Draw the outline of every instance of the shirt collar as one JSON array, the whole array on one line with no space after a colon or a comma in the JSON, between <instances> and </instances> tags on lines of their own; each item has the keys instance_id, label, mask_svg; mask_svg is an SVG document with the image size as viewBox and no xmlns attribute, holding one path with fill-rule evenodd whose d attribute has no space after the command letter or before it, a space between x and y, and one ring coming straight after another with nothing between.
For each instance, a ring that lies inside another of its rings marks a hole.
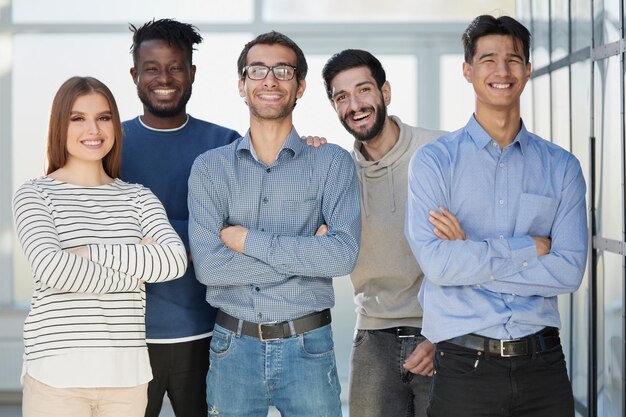
<instances>
[{"instance_id":1,"label":"shirt collar","mask_svg":"<svg viewBox=\"0 0 626 417\"><path fill-rule=\"evenodd\" d=\"M145 128L152 131L159 132L175 132L181 130L186 127L189 121L189 116L190 115L186 114L186 118L184 123L180 126L175 128L169 129L159 129L151 127L144 123L142 119L142 115L138 116L139 123Z\"/></svg>"},{"instance_id":2,"label":"shirt collar","mask_svg":"<svg viewBox=\"0 0 626 417\"><path fill-rule=\"evenodd\" d=\"M490 136L477 121L473 113L466 126L466 129L470 137L474 142L477 147L482 149L492 142L493 140ZM512 144L513 145L518 144L522 153L524 153L528 143L529 134L525 127L522 119L521 122L521 127Z\"/></svg>"},{"instance_id":3,"label":"shirt collar","mask_svg":"<svg viewBox=\"0 0 626 417\"><path fill-rule=\"evenodd\" d=\"M294 127L293 126L285 141L281 149L278 154L280 156L285 149L289 149L295 158L302 150L305 145L305 141L301 139ZM257 160L256 154L251 143L250 131L249 128L245 135L237 146L236 150L236 154L241 155L245 149Z\"/></svg>"}]
</instances>

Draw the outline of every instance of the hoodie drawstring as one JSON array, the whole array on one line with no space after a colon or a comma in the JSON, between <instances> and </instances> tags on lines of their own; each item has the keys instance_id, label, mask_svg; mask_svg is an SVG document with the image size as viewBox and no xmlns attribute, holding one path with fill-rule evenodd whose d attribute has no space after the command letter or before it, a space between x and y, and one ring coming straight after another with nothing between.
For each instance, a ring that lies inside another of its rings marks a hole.
<instances>
[{"instance_id":1,"label":"hoodie drawstring","mask_svg":"<svg viewBox=\"0 0 626 417\"><path fill-rule=\"evenodd\" d=\"M369 209L367 183L365 179L364 170L365 169L359 169L358 172L362 195L362 211L364 215L365 213L365 217L369 217Z\"/></svg>"},{"instance_id":2,"label":"hoodie drawstring","mask_svg":"<svg viewBox=\"0 0 626 417\"><path fill-rule=\"evenodd\" d=\"M391 212L395 212L396 210L395 194L393 176L393 172L390 166L387 166L386 169L387 170L388 186L390 194L390 198Z\"/></svg>"}]
</instances>

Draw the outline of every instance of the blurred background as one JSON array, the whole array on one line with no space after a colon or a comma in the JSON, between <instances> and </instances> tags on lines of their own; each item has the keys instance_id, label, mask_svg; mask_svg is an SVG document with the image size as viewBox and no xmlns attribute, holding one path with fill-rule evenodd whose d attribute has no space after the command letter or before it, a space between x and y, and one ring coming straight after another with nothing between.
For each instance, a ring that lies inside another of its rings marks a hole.
<instances>
[{"instance_id":1,"label":"blurred background","mask_svg":"<svg viewBox=\"0 0 626 417\"><path fill-rule=\"evenodd\" d=\"M128 70L132 67L130 23L138 26L154 18L172 18L198 26L205 41L193 53L197 71L188 111L193 116L246 132L249 112L237 92L236 59L245 43L260 33L275 29L290 36L304 51L309 64L308 86L293 115L298 133L322 136L350 150L352 143L326 98L320 70L330 55L346 48L367 49L382 61L392 88L390 111L405 122L427 128L455 130L463 126L472 113L474 96L471 86L462 77L463 50L459 38L470 21L479 14L510 15L523 22L532 32L533 77L522 97L524 122L529 129L573 152L581 162L587 180L592 246L588 273L576 294L561 297L562 333L579 416L625 416L624 347L625 252L624 223L625 144L624 93L624 0L396 0L390 3L372 0L203 0L110 0L104 2L89 0L0 0L0 415L19 415L22 346L21 329L32 291L32 278L12 228L11 195L23 181L43 175L48 114L54 94L62 82L73 75L93 75L108 85L115 95L124 121L143 112ZM348 276L335 279L336 303L333 320L338 367L345 398L347 394L348 362L354 323L352 292Z\"/></svg>"}]
</instances>

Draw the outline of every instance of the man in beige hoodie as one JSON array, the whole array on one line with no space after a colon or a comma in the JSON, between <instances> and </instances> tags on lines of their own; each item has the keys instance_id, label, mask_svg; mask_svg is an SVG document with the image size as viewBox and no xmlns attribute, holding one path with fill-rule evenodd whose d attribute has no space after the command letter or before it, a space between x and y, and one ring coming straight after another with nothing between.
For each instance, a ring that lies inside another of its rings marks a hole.
<instances>
[{"instance_id":1,"label":"man in beige hoodie","mask_svg":"<svg viewBox=\"0 0 626 417\"><path fill-rule=\"evenodd\" d=\"M328 97L342 124L355 138L353 155L361 184L362 230L361 247L356 266L351 276L357 307L357 329L352 351L349 398L350 415L362 417L399 416L425 416L431 382L434 346L421 335L422 310L416 298L424 276L410 249L403 233L407 192L408 163L415 149L444 133L405 125L397 116L388 116L386 109L391 99L391 88L381 64L371 53L360 50L348 49L332 56L322 71Z\"/></svg>"}]
</instances>

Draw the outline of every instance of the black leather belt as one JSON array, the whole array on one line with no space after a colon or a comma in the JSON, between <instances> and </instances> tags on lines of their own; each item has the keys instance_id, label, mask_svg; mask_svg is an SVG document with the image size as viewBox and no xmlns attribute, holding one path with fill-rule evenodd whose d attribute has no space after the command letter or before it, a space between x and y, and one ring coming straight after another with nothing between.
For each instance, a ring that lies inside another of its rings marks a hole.
<instances>
[{"instance_id":1,"label":"black leather belt","mask_svg":"<svg viewBox=\"0 0 626 417\"><path fill-rule=\"evenodd\" d=\"M291 321L262 323L254 323L238 319L220 310L217 315L216 320L216 324L226 329L234 332L238 332L239 324L242 321L241 334L257 338L263 341L293 337L298 335L321 327L331 323L331 317L330 308L319 312L313 313Z\"/></svg>"},{"instance_id":2,"label":"black leather belt","mask_svg":"<svg viewBox=\"0 0 626 417\"><path fill-rule=\"evenodd\" d=\"M378 331L389 333L393 334L400 338L404 338L415 337L421 336L421 328L416 327L404 326L398 326L400 327L395 327L382 329L378 329Z\"/></svg>"},{"instance_id":3,"label":"black leather belt","mask_svg":"<svg viewBox=\"0 0 626 417\"><path fill-rule=\"evenodd\" d=\"M453 338L445 341L452 344L475 350L485 352L486 350L489 354L503 357L511 357L532 355L534 353L540 353L554 348L560 345L560 341L558 329L551 327L547 327L541 331L532 335L520 339L504 340L493 339L473 334L469 334Z\"/></svg>"}]
</instances>

